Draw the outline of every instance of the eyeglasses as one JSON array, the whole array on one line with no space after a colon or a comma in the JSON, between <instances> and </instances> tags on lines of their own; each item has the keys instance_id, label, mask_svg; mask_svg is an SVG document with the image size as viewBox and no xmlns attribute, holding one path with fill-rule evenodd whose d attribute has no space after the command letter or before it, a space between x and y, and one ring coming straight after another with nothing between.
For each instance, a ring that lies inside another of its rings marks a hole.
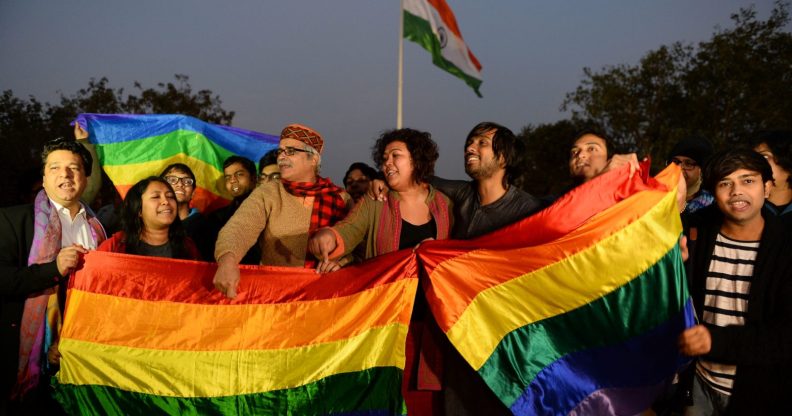
<instances>
[{"instance_id":1,"label":"eyeglasses","mask_svg":"<svg viewBox=\"0 0 792 416\"><path fill-rule=\"evenodd\" d=\"M183 186L189 187L194 185L195 181L192 178L188 177L166 176L164 178L170 185L174 186L181 182Z\"/></svg>"},{"instance_id":2,"label":"eyeglasses","mask_svg":"<svg viewBox=\"0 0 792 416\"><path fill-rule=\"evenodd\" d=\"M685 170L689 170L693 169L699 165L694 161L692 160L681 160L677 158L672 158L669 163L673 163L679 166L683 169Z\"/></svg>"},{"instance_id":3,"label":"eyeglasses","mask_svg":"<svg viewBox=\"0 0 792 416\"><path fill-rule=\"evenodd\" d=\"M287 156L292 156L297 152L310 153L314 153L314 151L310 150L302 149L291 147L286 147L284 148L278 148L276 152L276 154L278 157L284 154Z\"/></svg>"}]
</instances>

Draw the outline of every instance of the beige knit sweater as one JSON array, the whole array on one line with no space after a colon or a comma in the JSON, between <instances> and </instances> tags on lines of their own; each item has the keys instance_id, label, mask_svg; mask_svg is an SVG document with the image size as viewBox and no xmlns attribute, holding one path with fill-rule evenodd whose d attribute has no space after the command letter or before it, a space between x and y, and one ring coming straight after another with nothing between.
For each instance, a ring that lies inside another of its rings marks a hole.
<instances>
[{"instance_id":1,"label":"beige knit sweater","mask_svg":"<svg viewBox=\"0 0 792 416\"><path fill-rule=\"evenodd\" d=\"M261 265L304 267L307 250L308 234L314 197L297 197L288 193L280 181L268 181L256 188L245 200L219 233L215 248L215 258L218 259L226 253L232 253L236 259L241 259L257 240L261 250ZM343 193L345 200L349 200L348 194Z\"/></svg>"}]
</instances>

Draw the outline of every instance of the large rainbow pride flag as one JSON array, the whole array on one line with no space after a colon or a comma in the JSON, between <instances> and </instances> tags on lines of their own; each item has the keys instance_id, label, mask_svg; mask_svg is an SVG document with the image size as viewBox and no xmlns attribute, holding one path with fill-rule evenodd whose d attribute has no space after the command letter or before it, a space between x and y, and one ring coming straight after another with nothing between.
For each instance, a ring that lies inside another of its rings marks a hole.
<instances>
[{"instance_id":1,"label":"large rainbow pride flag","mask_svg":"<svg viewBox=\"0 0 792 416\"><path fill-rule=\"evenodd\" d=\"M687 360L679 355L675 341L683 329L691 325L694 318L678 243L682 231L675 196L680 169L671 167L653 179L627 176L625 171L611 172L573 190L542 213L474 241L438 241L423 245L417 253L429 277L426 294L435 319L456 349L514 414L636 414L647 409L666 383Z\"/></svg>"},{"instance_id":2,"label":"large rainbow pride flag","mask_svg":"<svg viewBox=\"0 0 792 416\"><path fill-rule=\"evenodd\" d=\"M227 203L228 197L222 194L224 189L222 163L230 155L239 155L256 162L267 152L277 147L279 137L243 129L207 123L189 116L181 115L86 114L79 115L75 121L89 132L89 141L97 146L97 153L103 168L123 198L129 188L143 178L159 174L168 164L180 162L189 165L196 176L197 184L193 198L192 205L202 211L210 211Z\"/></svg>"},{"instance_id":3,"label":"large rainbow pride flag","mask_svg":"<svg viewBox=\"0 0 792 416\"><path fill-rule=\"evenodd\" d=\"M239 294L233 302L213 289L214 264L91 251L86 257L84 268L75 274L69 284L65 322L59 344L62 360L56 383L56 397L68 414L296 414L405 414L401 385L405 356L404 345L418 282L414 257L408 252L392 253L360 266L351 267L327 276L303 269L243 266Z\"/></svg>"},{"instance_id":4,"label":"large rainbow pride flag","mask_svg":"<svg viewBox=\"0 0 792 416\"><path fill-rule=\"evenodd\" d=\"M93 252L86 256L85 267L71 278L60 348L62 359L55 394L69 413L96 414L136 413L203 414L400 414L405 411L400 393L404 362L404 344L420 270L427 278L422 287L436 320L455 347L514 414L635 414L647 409L665 382L687 361L677 353L676 338L694 320L677 241L682 230L675 203L680 170L673 165L655 178L628 175L626 169L605 174L570 192L551 207L516 224L471 241L429 241L416 250L399 251L326 275L316 275L311 270L243 266L239 296L233 301L224 298L210 285L215 269L213 264Z\"/></svg>"}]
</instances>

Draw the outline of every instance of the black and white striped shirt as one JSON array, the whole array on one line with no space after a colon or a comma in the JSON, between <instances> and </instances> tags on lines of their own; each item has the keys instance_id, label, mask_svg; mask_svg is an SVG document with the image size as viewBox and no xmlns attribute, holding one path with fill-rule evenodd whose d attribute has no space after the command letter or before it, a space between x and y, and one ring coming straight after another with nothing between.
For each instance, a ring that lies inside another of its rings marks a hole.
<instances>
[{"instance_id":1,"label":"black and white striped shirt","mask_svg":"<svg viewBox=\"0 0 792 416\"><path fill-rule=\"evenodd\" d=\"M706 282L703 310L703 322L717 326L743 325L748 305L748 299L756 257L759 247L759 241L741 241L733 240L719 233L716 239L707 277ZM736 366L723 364L702 360L698 362L697 369L698 373L713 389L730 396L736 370Z\"/></svg>"}]
</instances>

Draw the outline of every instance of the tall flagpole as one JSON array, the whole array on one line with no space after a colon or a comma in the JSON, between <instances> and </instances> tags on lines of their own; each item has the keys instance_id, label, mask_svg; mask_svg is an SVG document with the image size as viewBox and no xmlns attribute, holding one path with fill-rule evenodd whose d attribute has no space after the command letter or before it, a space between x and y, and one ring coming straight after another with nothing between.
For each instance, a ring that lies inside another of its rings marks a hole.
<instances>
[{"instance_id":1,"label":"tall flagpole","mask_svg":"<svg viewBox=\"0 0 792 416\"><path fill-rule=\"evenodd\" d=\"M396 128L401 130L403 123L403 115L402 111L403 103L403 54L404 8L404 0L400 0L400 9L399 16L400 16L399 31L398 66L397 104L397 119Z\"/></svg>"}]
</instances>

